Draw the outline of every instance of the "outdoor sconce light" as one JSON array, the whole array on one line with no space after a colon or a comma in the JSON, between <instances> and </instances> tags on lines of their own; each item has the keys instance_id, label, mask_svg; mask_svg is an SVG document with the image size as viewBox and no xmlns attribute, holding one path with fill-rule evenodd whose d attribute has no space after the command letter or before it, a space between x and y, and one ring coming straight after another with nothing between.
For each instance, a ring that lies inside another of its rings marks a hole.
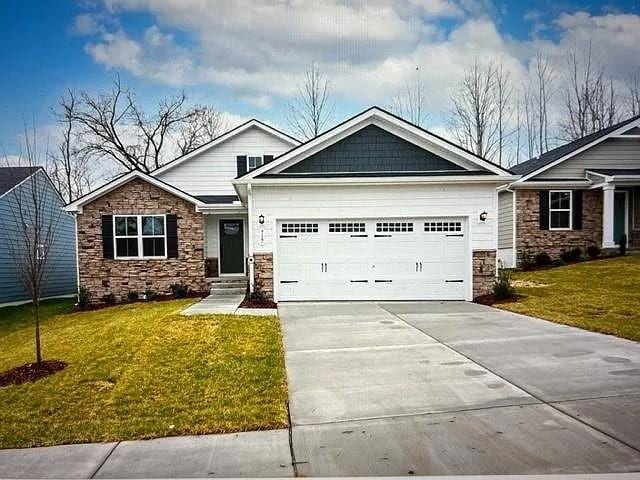
<instances>
[{"instance_id":1,"label":"outdoor sconce light","mask_svg":"<svg viewBox=\"0 0 640 480\"><path fill-rule=\"evenodd\" d=\"M484 222L485 221L486 221L488 214L486 211L482 211L479 216L480 221Z\"/></svg>"},{"instance_id":2,"label":"outdoor sconce light","mask_svg":"<svg viewBox=\"0 0 640 480\"><path fill-rule=\"evenodd\" d=\"M259 215L259 224L262 225L264 224L265 219L264 215L260 214L262 215Z\"/></svg>"}]
</instances>

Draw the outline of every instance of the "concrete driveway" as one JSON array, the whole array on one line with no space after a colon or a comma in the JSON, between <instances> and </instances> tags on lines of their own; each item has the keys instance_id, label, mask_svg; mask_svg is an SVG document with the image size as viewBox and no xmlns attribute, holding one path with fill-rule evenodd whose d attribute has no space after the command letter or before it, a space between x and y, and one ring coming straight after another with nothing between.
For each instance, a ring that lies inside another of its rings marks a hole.
<instances>
[{"instance_id":1,"label":"concrete driveway","mask_svg":"<svg viewBox=\"0 0 640 480\"><path fill-rule=\"evenodd\" d=\"M640 467L640 344L464 302L382 303L282 303L279 309L284 331L292 426L292 447L297 473L304 476L349 475L581 473L639 471Z\"/></svg>"}]
</instances>

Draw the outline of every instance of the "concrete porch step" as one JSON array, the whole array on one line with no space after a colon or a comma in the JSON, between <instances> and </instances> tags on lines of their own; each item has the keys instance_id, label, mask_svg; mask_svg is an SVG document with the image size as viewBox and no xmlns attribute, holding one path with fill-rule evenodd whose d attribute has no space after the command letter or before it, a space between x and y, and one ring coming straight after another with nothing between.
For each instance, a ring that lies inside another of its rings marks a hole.
<instances>
[{"instance_id":1,"label":"concrete porch step","mask_svg":"<svg viewBox=\"0 0 640 480\"><path fill-rule=\"evenodd\" d=\"M210 290L211 295L220 296L231 296L242 295L246 293L246 285L242 286L236 287L228 287L224 288L212 287Z\"/></svg>"},{"instance_id":2,"label":"concrete porch step","mask_svg":"<svg viewBox=\"0 0 640 480\"><path fill-rule=\"evenodd\" d=\"M210 277L206 279L210 284L223 284L241 282L245 283L249 281L247 276L224 276L222 277Z\"/></svg>"}]
</instances>

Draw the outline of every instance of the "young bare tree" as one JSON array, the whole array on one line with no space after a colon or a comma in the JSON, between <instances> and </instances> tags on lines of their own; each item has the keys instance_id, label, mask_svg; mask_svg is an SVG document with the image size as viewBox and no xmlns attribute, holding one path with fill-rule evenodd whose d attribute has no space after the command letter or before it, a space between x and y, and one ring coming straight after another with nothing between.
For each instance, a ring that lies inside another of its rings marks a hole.
<instances>
[{"instance_id":1,"label":"young bare tree","mask_svg":"<svg viewBox=\"0 0 640 480\"><path fill-rule=\"evenodd\" d=\"M541 154L549 150L550 129L548 108L554 94L554 84L556 75L554 67L549 57L543 51L537 51L534 62L534 90L536 93L534 97L536 110L537 122L537 130L538 152Z\"/></svg>"},{"instance_id":2,"label":"young bare tree","mask_svg":"<svg viewBox=\"0 0 640 480\"><path fill-rule=\"evenodd\" d=\"M563 89L564 103L564 113L560 121L560 133L563 140L571 141L585 136L593 132L614 124L618 119L617 95L611 79L606 79L603 67L596 65L593 55L591 43L589 42L581 59L576 49L567 52L568 75Z\"/></svg>"},{"instance_id":3,"label":"young bare tree","mask_svg":"<svg viewBox=\"0 0 640 480\"><path fill-rule=\"evenodd\" d=\"M40 302L44 277L48 268L51 254L57 239L57 228L63 215L62 202L55 191L46 187L46 175L43 168L39 166L40 156L38 152L35 129L30 132L25 128L24 152L20 155L17 164L13 164L9 170L20 176L16 186L8 195L10 218L4 219L3 229L6 233L9 255L20 280L32 301L35 330L35 352L36 364L39 369L42 364L42 351L40 333Z\"/></svg>"},{"instance_id":4,"label":"young bare tree","mask_svg":"<svg viewBox=\"0 0 640 480\"><path fill-rule=\"evenodd\" d=\"M298 86L297 94L294 99L287 107L287 122L295 134L305 139L311 139L318 136L332 119L335 106L331 99L330 83L325 74L321 72L317 64L313 63L307 68L302 84Z\"/></svg>"},{"instance_id":5,"label":"young bare tree","mask_svg":"<svg viewBox=\"0 0 640 480\"><path fill-rule=\"evenodd\" d=\"M627 95L625 101L626 105L626 109L629 115L632 116L640 115L640 68L637 71L627 77L626 82Z\"/></svg>"},{"instance_id":6,"label":"young bare tree","mask_svg":"<svg viewBox=\"0 0 640 480\"><path fill-rule=\"evenodd\" d=\"M503 64L501 61L494 71L495 79L495 101L497 128L497 161L501 167L506 158L506 149L514 131L511 125L513 114L512 102L513 90L510 73L504 70Z\"/></svg>"},{"instance_id":7,"label":"young bare tree","mask_svg":"<svg viewBox=\"0 0 640 480\"><path fill-rule=\"evenodd\" d=\"M83 140L83 150L91 158L108 158L128 170L137 170L148 172L161 166L166 159L170 136L179 130L181 126L197 117L207 121L207 115L197 115L197 109L188 108L186 104L187 98L183 91L176 96L161 98L154 113L150 114L142 110L132 92L122 86L119 77L116 77L110 90L97 95L92 95L83 90L73 103L69 97L65 97L61 111L67 111L77 133Z\"/></svg>"},{"instance_id":8,"label":"young bare tree","mask_svg":"<svg viewBox=\"0 0 640 480\"><path fill-rule=\"evenodd\" d=\"M177 144L180 154L184 155L207 143L222 134L228 128L226 119L221 112L210 106L197 106L193 108L193 114L187 118L178 129L177 138Z\"/></svg>"},{"instance_id":9,"label":"young bare tree","mask_svg":"<svg viewBox=\"0 0 640 480\"><path fill-rule=\"evenodd\" d=\"M494 92L496 85L496 67L491 63L481 65L477 59L472 66L465 71L463 78L456 93L452 98L453 108L449 121L450 126L459 143L479 156L489 158L495 154L498 143L497 109Z\"/></svg>"},{"instance_id":10,"label":"young bare tree","mask_svg":"<svg viewBox=\"0 0 640 480\"><path fill-rule=\"evenodd\" d=\"M395 95L391 98L391 110L399 116L412 123L419 126L424 126L428 116L426 105L426 95L423 81L420 75L419 67L415 68L415 77L411 80L406 80L402 89Z\"/></svg>"},{"instance_id":11,"label":"young bare tree","mask_svg":"<svg viewBox=\"0 0 640 480\"><path fill-rule=\"evenodd\" d=\"M61 138L56 150L49 153L48 172L52 181L65 200L70 202L86 193L90 190L94 174L90 164L90 158L75 130L72 116L77 104L76 94L69 89L61 98L59 102L59 110L56 114L56 119L61 131Z\"/></svg>"}]
</instances>

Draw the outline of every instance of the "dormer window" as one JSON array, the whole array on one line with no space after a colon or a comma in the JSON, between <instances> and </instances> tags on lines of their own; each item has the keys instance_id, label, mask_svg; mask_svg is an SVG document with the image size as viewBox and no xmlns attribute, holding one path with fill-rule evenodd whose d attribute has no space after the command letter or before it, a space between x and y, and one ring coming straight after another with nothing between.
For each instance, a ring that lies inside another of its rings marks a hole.
<instances>
[{"instance_id":1,"label":"dormer window","mask_svg":"<svg viewBox=\"0 0 640 480\"><path fill-rule=\"evenodd\" d=\"M247 170L249 171L259 167L263 165L264 161L262 156L247 156Z\"/></svg>"}]
</instances>

